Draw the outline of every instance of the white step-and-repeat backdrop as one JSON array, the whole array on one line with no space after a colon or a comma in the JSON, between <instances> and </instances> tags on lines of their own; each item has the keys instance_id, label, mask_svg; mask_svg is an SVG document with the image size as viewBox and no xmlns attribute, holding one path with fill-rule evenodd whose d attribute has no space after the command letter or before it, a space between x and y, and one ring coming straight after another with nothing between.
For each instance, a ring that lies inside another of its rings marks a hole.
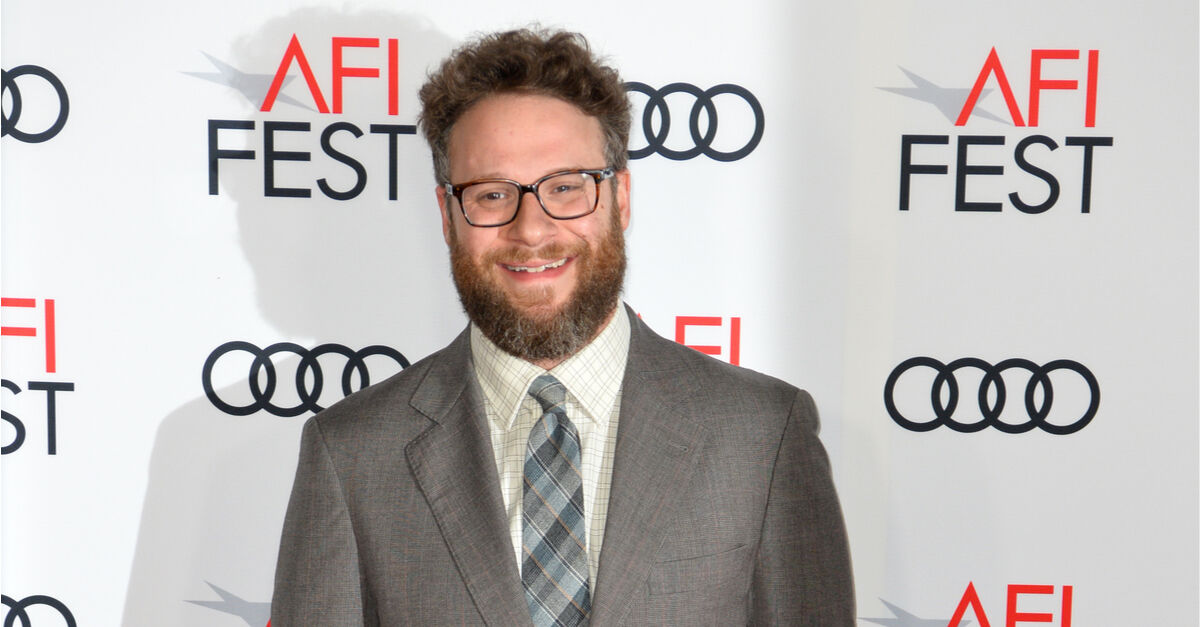
<instances>
[{"instance_id":1,"label":"white step-and-repeat backdrop","mask_svg":"<svg viewBox=\"0 0 1200 627\"><path fill-rule=\"evenodd\" d=\"M728 361L772 374L812 391L818 403L852 543L860 622L865 625L1109 626L1198 624L1198 347L1197 6L1195 2L748 1L734 4L671 2L209 2L3 0L3 87L2 576L4 625L265 626L277 545L304 418L372 380L376 382L445 344L463 325L440 233L428 149L414 130L417 91L428 68L474 32L537 22L582 31L624 74L635 110L628 302L661 334Z\"/></svg>"}]
</instances>

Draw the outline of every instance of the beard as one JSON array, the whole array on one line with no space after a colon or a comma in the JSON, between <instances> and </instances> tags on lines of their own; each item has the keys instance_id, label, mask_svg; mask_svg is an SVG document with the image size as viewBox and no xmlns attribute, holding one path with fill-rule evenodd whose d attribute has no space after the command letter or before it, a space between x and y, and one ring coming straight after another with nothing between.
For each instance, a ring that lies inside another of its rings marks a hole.
<instances>
[{"instance_id":1,"label":"beard","mask_svg":"<svg viewBox=\"0 0 1200 627\"><path fill-rule=\"evenodd\" d=\"M574 354L594 338L617 306L626 266L623 233L618 213L613 209L608 231L592 250L584 243L572 247L556 244L533 250L513 248L488 253L478 264L458 245L452 229L450 247L452 274L465 313L486 337L507 353L527 361L560 360ZM531 296L510 297L490 275L501 261L512 263L533 259L556 259L571 256L578 282L563 306L553 307L545 303L553 294L548 290L539 290Z\"/></svg>"}]
</instances>

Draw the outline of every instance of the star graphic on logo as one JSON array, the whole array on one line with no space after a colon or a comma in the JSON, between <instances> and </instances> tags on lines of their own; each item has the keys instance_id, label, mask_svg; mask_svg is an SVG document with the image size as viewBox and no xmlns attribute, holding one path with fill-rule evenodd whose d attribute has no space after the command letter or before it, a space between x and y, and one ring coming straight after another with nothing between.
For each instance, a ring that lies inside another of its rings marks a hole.
<instances>
[{"instance_id":1,"label":"star graphic on logo","mask_svg":"<svg viewBox=\"0 0 1200 627\"><path fill-rule=\"evenodd\" d=\"M190 600L186 602L240 617L251 627L262 627L269 624L270 617L270 610L271 604L267 602L255 602L247 601L211 583L206 581L207 585L221 597L222 601L204 601Z\"/></svg>"},{"instance_id":2,"label":"star graphic on logo","mask_svg":"<svg viewBox=\"0 0 1200 627\"><path fill-rule=\"evenodd\" d=\"M879 600L893 613L894 617L888 618L860 618L860 620L888 627L946 627L951 619L922 619L884 600ZM959 624L963 627L970 625L971 621L964 620Z\"/></svg>"},{"instance_id":3,"label":"star graphic on logo","mask_svg":"<svg viewBox=\"0 0 1200 627\"><path fill-rule=\"evenodd\" d=\"M901 71L907 76L914 86L910 87L879 87L879 89L932 104L951 122L956 121L962 107L972 90L968 88L943 88L902 67L898 66ZM1003 123L1008 123L1003 119L976 106L973 110L972 114L986 119ZM986 98L993 90L989 88L981 90L980 100Z\"/></svg>"},{"instance_id":4,"label":"star graphic on logo","mask_svg":"<svg viewBox=\"0 0 1200 627\"><path fill-rule=\"evenodd\" d=\"M233 88L240 93L257 108L261 108L274 77L272 74L254 74L243 72L202 51L201 52L218 71L214 72L183 72L184 74ZM281 93L277 97L277 102L283 102L308 110L313 109L298 101ZM284 77L283 81L280 87L280 92L296 77L289 75Z\"/></svg>"}]
</instances>

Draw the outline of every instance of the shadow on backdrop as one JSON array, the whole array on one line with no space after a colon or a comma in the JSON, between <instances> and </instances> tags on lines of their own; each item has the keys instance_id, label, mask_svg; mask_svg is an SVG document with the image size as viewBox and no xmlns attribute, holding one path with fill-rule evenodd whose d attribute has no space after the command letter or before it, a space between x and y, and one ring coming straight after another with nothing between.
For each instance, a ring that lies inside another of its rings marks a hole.
<instances>
[{"instance_id":1,"label":"shadow on backdrop","mask_svg":"<svg viewBox=\"0 0 1200 627\"><path fill-rule=\"evenodd\" d=\"M328 343L357 350L376 343L393 347L412 362L448 342L465 323L452 287L434 199L432 170L426 145L418 135L397 135L397 201L388 200L388 135L368 133L371 124L416 124L417 90L429 68L457 44L419 16L380 12L345 13L310 7L274 19L234 43L230 59L217 59L241 73L273 75L295 33L330 107L332 37L380 38L379 48L348 47L344 66L380 67L380 79L344 78L344 114L319 114L296 62L271 112L264 113L248 100L244 111L214 111L208 118L254 120L254 130L221 131L221 149L256 151L255 160L221 160L220 194L235 200L240 243L253 274L261 316L276 330L276 336L217 338L209 350L238 339L262 348L282 341L308 348ZM201 374L207 354L194 356L198 396L164 418L156 435L122 623L131 626L266 625L279 535L295 467L300 427L311 411L284 418L264 409L237 416L221 410L202 393ZM311 198L281 198L264 196L263 130L267 121L308 122L311 130L275 132L275 150L311 152L311 162L277 160L275 186L312 189ZM253 356L246 351L230 351L211 369L212 393L234 407L252 405L249 381ZM330 137L333 147L363 163L368 178L364 190L350 201L333 200L322 193L315 180L326 177L329 188L345 191L355 186L354 171L321 150L321 132L335 122L349 122L363 131L361 138L342 130ZM276 385L270 401L281 407L300 405L295 376L301 358L283 351L273 357ZM324 407L339 399L346 357L328 353L318 361L324 384L317 402ZM388 39L398 45L399 115L387 115ZM393 360L378 356L366 359L372 383L399 369ZM361 372L353 371L354 389L359 387ZM314 368L305 373L310 391Z\"/></svg>"}]
</instances>

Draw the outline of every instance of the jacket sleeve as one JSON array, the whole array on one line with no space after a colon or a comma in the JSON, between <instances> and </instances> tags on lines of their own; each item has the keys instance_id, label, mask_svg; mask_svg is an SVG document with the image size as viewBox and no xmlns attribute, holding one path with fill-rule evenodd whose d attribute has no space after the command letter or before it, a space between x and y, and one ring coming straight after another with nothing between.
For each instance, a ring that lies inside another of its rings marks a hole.
<instances>
[{"instance_id":1,"label":"jacket sleeve","mask_svg":"<svg viewBox=\"0 0 1200 627\"><path fill-rule=\"evenodd\" d=\"M319 424L314 417L304 427L297 470L283 528L276 570L270 622L272 627L288 627L314 625L345 627L376 624L364 580L361 575L355 536L344 492Z\"/></svg>"},{"instance_id":2,"label":"jacket sleeve","mask_svg":"<svg viewBox=\"0 0 1200 627\"><path fill-rule=\"evenodd\" d=\"M843 518L833 483L827 455L817 436L819 427L815 405L807 392L799 391L792 405L775 461L752 586L752 623L760 625L810 625L819 627L854 626L856 612L849 549Z\"/></svg>"}]
</instances>

